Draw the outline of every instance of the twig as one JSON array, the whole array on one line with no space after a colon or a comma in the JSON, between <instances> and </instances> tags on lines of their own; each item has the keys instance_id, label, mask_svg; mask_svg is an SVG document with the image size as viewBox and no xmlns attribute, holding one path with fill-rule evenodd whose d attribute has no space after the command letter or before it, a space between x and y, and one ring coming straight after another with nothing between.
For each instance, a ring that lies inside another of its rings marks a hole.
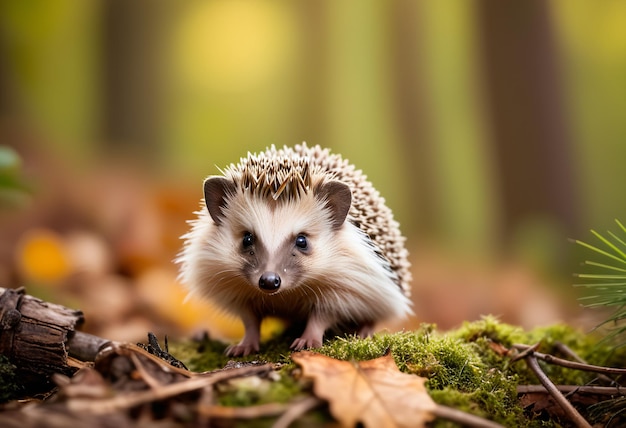
<instances>
[{"instance_id":1,"label":"twig","mask_svg":"<svg viewBox=\"0 0 626 428\"><path fill-rule=\"evenodd\" d=\"M207 407L198 409L201 414L214 418L235 419L256 419L262 417L269 417L279 415L285 412L289 405L282 403L267 403L258 405L237 407L230 406L214 405Z\"/></svg>"},{"instance_id":2,"label":"twig","mask_svg":"<svg viewBox=\"0 0 626 428\"><path fill-rule=\"evenodd\" d=\"M151 375L148 372L137 355L137 354L131 352L130 357L131 360L134 364L136 369L140 374L143 381L152 389L156 389L161 386L161 383Z\"/></svg>"},{"instance_id":3,"label":"twig","mask_svg":"<svg viewBox=\"0 0 626 428\"><path fill-rule=\"evenodd\" d=\"M269 403L252 406L239 407L214 405L199 407L198 414L215 418L234 419L254 419L262 417L269 417L281 415L274 424L272 428L285 428L294 421L308 411L324 402L324 401L312 396L299 400L291 404L285 403Z\"/></svg>"},{"instance_id":4,"label":"twig","mask_svg":"<svg viewBox=\"0 0 626 428\"><path fill-rule=\"evenodd\" d=\"M578 427L591 428L591 426L561 393L556 386L541 369L537 360L534 354L526 356L525 360L528 366L534 373L541 383L560 406L564 411Z\"/></svg>"},{"instance_id":5,"label":"twig","mask_svg":"<svg viewBox=\"0 0 626 428\"><path fill-rule=\"evenodd\" d=\"M600 395L622 396L626 395L626 392L621 390L621 388L617 387L587 386L567 385L554 385L560 392L569 394L572 393L593 394ZM542 393L548 393L547 389L542 385L519 385L517 388L517 394Z\"/></svg>"},{"instance_id":6,"label":"twig","mask_svg":"<svg viewBox=\"0 0 626 428\"><path fill-rule=\"evenodd\" d=\"M549 354L545 354L535 351L531 354L541 360L568 368L598 373L621 374L626 374L626 369L599 366L583 363L562 359ZM528 349L528 345L515 344L514 347L521 350L525 353Z\"/></svg>"},{"instance_id":7,"label":"twig","mask_svg":"<svg viewBox=\"0 0 626 428\"><path fill-rule=\"evenodd\" d=\"M443 405L436 404L432 412L434 416L454 422L458 423L464 426L474 427L495 428L503 428L503 426L490 420ZM274 423L273 428L287 428L293 422L305 413L323 403L324 401L312 396L300 401L290 406L288 410Z\"/></svg>"},{"instance_id":8,"label":"twig","mask_svg":"<svg viewBox=\"0 0 626 428\"><path fill-rule=\"evenodd\" d=\"M587 362L583 359L569 347L563 343L557 341L554 345L559 351L575 360L580 363L586 364Z\"/></svg>"},{"instance_id":9,"label":"twig","mask_svg":"<svg viewBox=\"0 0 626 428\"><path fill-rule=\"evenodd\" d=\"M204 373L195 373L172 365L141 347L132 343L118 342L111 342L110 345L102 349L95 362L95 367L98 371L98 367L101 361L105 360L110 355L117 355L128 356L136 354L140 355L144 358L153 362L165 372L172 373L176 373L188 378L207 375Z\"/></svg>"},{"instance_id":10,"label":"twig","mask_svg":"<svg viewBox=\"0 0 626 428\"><path fill-rule=\"evenodd\" d=\"M68 404L72 410L81 411L88 411L96 413L107 413L124 409L128 409L149 402L163 400L184 393L200 389L231 378L247 376L271 370L274 366L270 363L264 365L243 367L239 369L235 369L201 375L176 383L162 386L157 389L149 390L117 395L111 398L100 400L76 400L68 402Z\"/></svg>"},{"instance_id":11,"label":"twig","mask_svg":"<svg viewBox=\"0 0 626 428\"><path fill-rule=\"evenodd\" d=\"M539 347L540 346L540 342L537 343L529 346L530 345L523 345L521 344L517 345L513 345L514 348L521 350L521 352L517 355L515 355L512 359L513 362L526 358L528 355L532 355Z\"/></svg>"},{"instance_id":12,"label":"twig","mask_svg":"<svg viewBox=\"0 0 626 428\"><path fill-rule=\"evenodd\" d=\"M306 413L323 403L325 401L313 396L309 396L290 405L288 409L277 419L273 425L273 428L287 428L292 423Z\"/></svg>"},{"instance_id":13,"label":"twig","mask_svg":"<svg viewBox=\"0 0 626 428\"><path fill-rule=\"evenodd\" d=\"M569 347L563 343L559 341L555 342L555 346L559 351L580 363L587 364L587 362L579 356ZM618 383L614 380L608 376L604 374L598 374L598 378L609 384L614 385L618 385Z\"/></svg>"},{"instance_id":14,"label":"twig","mask_svg":"<svg viewBox=\"0 0 626 428\"><path fill-rule=\"evenodd\" d=\"M503 428L503 426L497 423L487 419L471 414L449 407L443 405L437 404L432 413L437 417L461 424L463 426L477 427L494 428Z\"/></svg>"},{"instance_id":15,"label":"twig","mask_svg":"<svg viewBox=\"0 0 626 428\"><path fill-rule=\"evenodd\" d=\"M202 412L202 409L210 407L213 403L214 397L214 389L211 385L201 389L200 396L196 403L196 409L198 416L198 427L210 427L210 418Z\"/></svg>"}]
</instances>

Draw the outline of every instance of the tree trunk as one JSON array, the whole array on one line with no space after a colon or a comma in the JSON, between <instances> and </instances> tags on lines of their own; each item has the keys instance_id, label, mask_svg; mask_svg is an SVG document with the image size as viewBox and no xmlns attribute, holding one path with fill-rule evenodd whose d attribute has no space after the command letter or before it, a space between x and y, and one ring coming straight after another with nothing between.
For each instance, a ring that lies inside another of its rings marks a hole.
<instances>
[{"instance_id":1,"label":"tree trunk","mask_svg":"<svg viewBox=\"0 0 626 428\"><path fill-rule=\"evenodd\" d=\"M567 128L555 38L550 19L550 3L539 0L531 0L513 3L484 0L478 3L478 23L482 48L485 98L491 121L491 135L499 176L499 188L502 205L502 236L507 239L519 232L519 228L528 219L546 220L563 226L570 235L578 230L577 202L575 192L576 184L572 144Z\"/></svg>"}]
</instances>

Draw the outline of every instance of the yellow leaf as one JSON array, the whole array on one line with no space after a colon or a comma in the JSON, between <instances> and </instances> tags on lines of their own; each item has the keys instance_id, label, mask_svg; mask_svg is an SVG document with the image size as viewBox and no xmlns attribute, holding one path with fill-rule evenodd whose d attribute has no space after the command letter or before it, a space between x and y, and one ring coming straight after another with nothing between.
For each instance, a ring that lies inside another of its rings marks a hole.
<instances>
[{"instance_id":1,"label":"yellow leaf","mask_svg":"<svg viewBox=\"0 0 626 428\"><path fill-rule=\"evenodd\" d=\"M25 279L36 282L45 283L56 283L67 277L71 271L71 263L64 245L63 240L58 234L50 230L44 229L35 229L27 231L21 238L18 245L16 254L18 269Z\"/></svg>"},{"instance_id":2,"label":"yellow leaf","mask_svg":"<svg viewBox=\"0 0 626 428\"><path fill-rule=\"evenodd\" d=\"M400 372L390 354L373 360L358 362L341 361L312 352L304 351L292 354L293 360L302 367L304 376L312 378L314 382L314 391L317 396L328 401L332 415L344 426L351 427L361 423L366 427L421 427L434 418L433 412L436 405L427 392L424 385L426 379L421 377Z\"/></svg>"}]
</instances>

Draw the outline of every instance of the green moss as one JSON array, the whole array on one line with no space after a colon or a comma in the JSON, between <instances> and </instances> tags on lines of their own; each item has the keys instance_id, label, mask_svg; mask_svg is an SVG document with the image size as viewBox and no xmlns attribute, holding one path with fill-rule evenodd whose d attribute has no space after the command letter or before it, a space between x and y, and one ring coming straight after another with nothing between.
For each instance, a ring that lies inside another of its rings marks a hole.
<instances>
[{"instance_id":1,"label":"green moss","mask_svg":"<svg viewBox=\"0 0 626 428\"><path fill-rule=\"evenodd\" d=\"M23 386L19 383L15 365L12 364L4 355L0 355L0 404L18 398L22 395L24 391Z\"/></svg>"},{"instance_id":2,"label":"green moss","mask_svg":"<svg viewBox=\"0 0 626 428\"><path fill-rule=\"evenodd\" d=\"M169 342L169 353L176 358L184 363L190 371L199 372L209 371L221 368L225 365L228 360L224 353L226 347L225 343L205 337L202 341L188 340L177 342Z\"/></svg>"},{"instance_id":3,"label":"green moss","mask_svg":"<svg viewBox=\"0 0 626 428\"><path fill-rule=\"evenodd\" d=\"M244 357L233 358L225 355L224 353L228 345L222 342L207 337L200 341L188 340L169 344L169 350L171 355L180 360L187 366L189 370L196 372L202 372L215 370L223 368L229 361L234 360L242 362L251 361L261 361L287 363L291 363L289 356L290 352L288 338L282 336L278 336L263 343L259 354L255 354Z\"/></svg>"},{"instance_id":4,"label":"green moss","mask_svg":"<svg viewBox=\"0 0 626 428\"><path fill-rule=\"evenodd\" d=\"M500 322L495 316L484 316L480 320L472 322L465 322L458 330L449 332L451 336L458 338L466 342L474 342L481 338L485 338L509 348L515 343L525 343L526 337L524 332L521 328Z\"/></svg>"},{"instance_id":5,"label":"green moss","mask_svg":"<svg viewBox=\"0 0 626 428\"><path fill-rule=\"evenodd\" d=\"M290 371L284 369L277 372L277 375L270 378L259 377L255 376L243 378L238 378L220 385L218 389L218 400L221 405L232 406L247 406L264 404L269 403L283 403L288 402L303 391L302 384L295 380Z\"/></svg>"},{"instance_id":6,"label":"green moss","mask_svg":"<svg viewBox=\"0 0 626 428\"><path fill-rule=\"evenodd\" d=\"M481 417L497 421L504 426L517 427L529 426L529 422L523 414L522 409L518 406L516 402L511 402L510 392L505 389L489 392L485 389L481 389L470 393L459 391L453 388L446 388L439 390L430 390L429 392L434 401L440 404ZM435 424L436 427L458 426L449 422L443 420L439 420Z\"/></svg>"},{"instance_id":7,"label":"green moss","mask_svg":"<svg viewBox=\"0 0 626 428\"><path fill-rule=\"evenodd\" d=\"M538 384L537 379L523 360L512 361L516 351L512 349L514 344L539 345L538 351L560 356L556 344L563 343L590 363L620 367L626 358L626 348L614 349L593 336L564 325L557 325L525 331L518 327L499 322L495 317L488 316L477 321L464 323L459 329L443 333L437 331L433 325L424 325L416 331L378 334L366 339L349 336L329 340L316 351L336 359L361 361L377 358L390 350L400 370L428 378L427 387L435 402L494 420L506 426L556 426L549 422L528 419L519 404L516 388L520 384ZM260 360L285 363L276 380L263 379L235 381L221 387L218 398L222 405L244 406L273 402L288 402L306 388L293 378L292 371L295 366L290 360L289 339L282 335L262 344L262 354L234 359L240 361ZM223 355L226 344L208 340L201 342L189 342L170 347L171 353L195 371L206 371L223 367L230 358ZM582 385L592 380L595 375L540 362L544 370L555 383ZM436 426L451 426L446 421L438 421Z\"/></svg>"},{"instance_id":8,"label":"green moss","mask_svg":"<svg viewBox=\"0 0 626 428\"><path fill-rule=\"evenodd\" d=\"M230 361L246 362L255 361L285 363L284 367L271 378L266 378L255 376L235 379L231 381L220 384L217 391L217 398L220 405L235 406L248 406L274 402L286 402L291 400L298 394L302 392L302 387L290 373L294 366L289 357L289 344L287 338L279 336L269 340L263 344L261 353L245 357L235 358L229 357L224 354L227 345L222 342L206 338L201 341L185 341L169 345L170 353L185 364L191 371L202 372L215 370L223 368Z\"/></svg>"}]
</instances>

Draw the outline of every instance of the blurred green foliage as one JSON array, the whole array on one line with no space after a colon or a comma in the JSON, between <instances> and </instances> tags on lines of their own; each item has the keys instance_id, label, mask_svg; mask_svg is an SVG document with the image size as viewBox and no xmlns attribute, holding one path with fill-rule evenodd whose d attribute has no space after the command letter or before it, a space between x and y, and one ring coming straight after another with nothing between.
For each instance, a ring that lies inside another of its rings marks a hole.
<instances>
[{"instance_id":1,"label":"blurred green foliage","mask_svg":"<svg viewBox=\"0 0 626 428\"><path fill-rule=\"evenodd\" d=\"M622 24L626 11L626 4L622 2L604 1L591 3L560 0L553 4L554 24L558 31L563 65L563 74L567 87L566 100L580 167L579 184L584 197L584 206L580 208L587 214L588 223L586 229L592 226L602 229L610 227L615 217L626 211L626 201L619 196L621 185L624 181L623 162L626 157L626 126L622 113L626 108L626 87L623 82L623 77L626 72L626 27Z\"/></svg>"},{"instance_id":2,"label":"blurred green foliage","mask_svg":"<svg viewBox=\"0 0 626 428\"><path fill-rule=\"evenodd\" d=\"M69 0L50 2L43 0L31 0L15 2L8 0L0 0L0 54L4 57L6 78L17 99L13 100L17 111L26 116L31 126L43 133L52 145L63 151L64 155L80 159L95 149L93 143L99 124L98 116L101 110L101 99L98 81L101 77L98 48L99 40L98 12L102 10L98 1L76 2Z\"/></svg>"},{"instance_id":3,"label":"blurred green foliage","mask_svg":"<svg viewBox=\"0 0 626 428\"><path fill-rule=\"evenodd\" d=\"M11 208L20 206L25 203L28 197L29 187L22 175L21 164L21 160L19 156L14 150L9 147L0 145L0 209L5 208Z\"/></svg>"},{"instance_id":4,"label":"blurred green foliage","mask_svg":"<svg viewBox=\"0 0 626 428\"><path fill-rule=\"evenodd\" d=\"M494 140L490 113L486 103L484 53L481 38L480 2L461 3L449 0L419 3L365 1L299 3L240 1L126 2L121 1L57 2L0 0L0 52L6 59L2 77L13 93L5 118L22 120L43 136L44 145L84 165L100 162L103 155L114 157L132 146L135 163L149 162L160 174L195 183L249 151L257 151L271 144L294 144L304 140L332 148L364 170L389 203L413 246L428 238L469 255L494 255L504 241L512 245L514 254L540 266L553 266L567 249L564 243L575 231L568 229L550 212L528 212L512 231L503 230L502 186L493 149L508 142ZM623 178L621 164L626 156L625 88L626 60L626 29L621 20L626 8L621 2L604 1L591 3L560 0L546 4L548 26L555 38L559 80L563 86L562 106L571 139L572 176L568 184L576 195L576 205L567 208L577 213L580 225L605 225L626 209L626 200L620 197ZM530 68L510 78L511 86L533 76ZM537 165L528 164L527 175L532 175ZM505 108L516 108L518 99Z\"/></svg>"}]
</instances>

